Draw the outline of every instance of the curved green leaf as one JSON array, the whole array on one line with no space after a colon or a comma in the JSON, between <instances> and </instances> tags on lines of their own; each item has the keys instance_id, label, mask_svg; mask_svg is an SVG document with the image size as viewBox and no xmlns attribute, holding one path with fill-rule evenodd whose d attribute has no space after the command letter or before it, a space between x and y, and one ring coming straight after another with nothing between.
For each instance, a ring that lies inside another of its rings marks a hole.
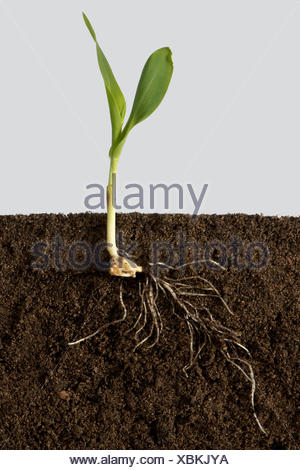
<instances>
[{"instance_id":1,"label":"curved green leaf","mask_svg":"<svg viewBox=\"0 0 300 470\"><path fill-rule=\"evenodd\" d=\"M115 78L108 62L98 43L95 32L90 22L85 14L83 12L83 17L86 25L91 35L95 42L99 67L104 81L109 107L112 126L112 142L115 143L120 133L123 124L126 111L126 104L125 99Z\"/></svg>"},{"instance_id":2,"label":"curved green leaf","mask_svg":"<svg viewBox=\"0 0 300 470\"><path fill-rule=\"evenodd\" d=\"M143 69L136 93L131 113L127 123L124 129L124 134L126 136L132 127L141 122L151 115L159 105L163 99L169 86L173 71L172 53L168 46L157 50L149 57Z\"/></svg>"}]
</instances>

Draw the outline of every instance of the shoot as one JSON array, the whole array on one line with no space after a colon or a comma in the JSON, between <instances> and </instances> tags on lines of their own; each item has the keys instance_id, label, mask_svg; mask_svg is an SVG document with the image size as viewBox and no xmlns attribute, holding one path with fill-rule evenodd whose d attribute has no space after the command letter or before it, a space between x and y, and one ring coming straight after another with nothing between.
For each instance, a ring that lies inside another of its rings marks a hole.
<instances>
[{"instance_id":1,"label":"shoot","mask_svg":"<svg viewBox=\"0 0 300 470\"><path fill-rule=\"evenodd\" d=\"M86 25L96 45L96 49L99 67L103 78L107 96L110 114L112 129L112 140L111 147L109 151L110 163L109 176L107 188L107 248L111 259L110 274L123 277L135 277L137 272L141 272L142 268L126 257L120 255L116 243L116 213L114 205L113 195L115 191L114 187L119 158L128 135L134 126L143 121L153 113L162 101L167 91L173 72L172 54L170 49L166 47L161 48L152 53L148 59L143 69L138 85L131 113L125 125L124 122L126 111L126 102L122 92L114 76L110 66L98 43L94 30L90 22L83 12L83 17Z\"/></svg>"}]
</instances>

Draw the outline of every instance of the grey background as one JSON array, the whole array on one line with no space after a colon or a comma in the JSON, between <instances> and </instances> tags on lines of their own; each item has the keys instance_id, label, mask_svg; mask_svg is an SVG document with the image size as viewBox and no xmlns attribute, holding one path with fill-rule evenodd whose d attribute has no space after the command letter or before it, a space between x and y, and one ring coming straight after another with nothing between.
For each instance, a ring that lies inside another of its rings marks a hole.
<instances>
[{"instance_id":1,"label":"grey background","mask_svg":"<svg viewBox=\"0 0 300 470\"><path fill-rule=\"evenodd\" d=\"M0 148L1 162L0 185L0 213L7 214L41 212L80 212L85 210L83 202L87 194L86 185L93 183L106 184L111 130L105 92L96 60L95 48L82 20L81 11L85 11L95 27L99 40L123 91L130 111L140 73L147 57L156 48L167 45L173 49L174 76L166 98L154 115L135 129L129 137L120 160L118 179L120 199L129 193L123 187L129 183L139 183L145 186L145 212L149 212L149 183L191 183L198 195L206 182L209 186L202 207L204 213L244 212L271 215L299 215L300 91L300 5L297 1L235 0L150 0L83 0L0 0ZM172 200L169 212L192 212L193 204L185 189L184 209L179 211L176 199ZM162 197L154 210L162 211Z\"/></svg>"}]
</instances>

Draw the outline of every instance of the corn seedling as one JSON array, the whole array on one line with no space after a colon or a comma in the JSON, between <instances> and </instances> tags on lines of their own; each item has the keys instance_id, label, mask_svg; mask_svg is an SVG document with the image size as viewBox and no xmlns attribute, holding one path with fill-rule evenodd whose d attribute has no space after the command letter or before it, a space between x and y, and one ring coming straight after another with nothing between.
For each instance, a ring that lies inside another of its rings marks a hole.
<instances>
[{"instance_id":1,"label":"corn seedling","mask_svg":"<svg viewBox=\"0 0 300 470\"><path fill-rule=\"evenodd\" d=\"M103 52L99 45L95 32L87 17L83 12L83 17L87 27L96 45L96 49L99 67L104 81L109 107L112 130L112 143L109 151L110 163L109 176L107 188L107 247L111 260L110 274L123 277L135 277L137 272L142 272L142 267L137 265L131 260L124 256L120 256L116 244L116 215L113 198L115 181L119 158L129 133L137 124L143 121L153 113L160 104L166 94L173 72L172 54L170 49L166 47L161 48L152 53L148 59L144 67L140 78L131 112L126 124L124 126L124 122L126 111L126 102L122 92L115 78L111 68Z\"/></svg>"},{"instance_id":2,"label":"corn seedling","mask_svg":"<svg viewBox=\"0 0 300 470\"><path fill-rule=\"evenodd\" d=\"M141 274L138 283L138 292L140 303L139 313L134 324L129 331L133 331L136 342L135 350L142 346L152 349L158 342L164 326L162 299L166 302L173 314L185 323L189 339L189 360L183 370L185 374L201 359L204 349L208 347L218 348L225 360L237 369L251 385L250 400L254 416L260 430L266 433L256 414L254 399L256 384L249 351L241 342L238 333L222 324L212 313L206 302L211 298L222 306L229 315L234 314L215 286L206 278L192 271L190 275L173 277L166 274L160 277L145 273ZM137 272L142 272L142 268L126 257L119 254L116 244L115 231L116 227L115 220L116 216L113 201L113 178L117 170L118 162L124 144L131 129L149 116L158 107L166 93L173 73L173 67L170 48L160 48L150 56L145 65L139 82L131 113L125 126L123 126L126 108L125 100L108 63L97 41L95 33L87 17L83 14L85 22L95 42L99 66L104 80L109 106L112 128L112 144L109 152L110 162L109 179L107 189L107 243L111 260L110 275L124 277L135 277ZM127 310L123 296L123 279L120 283L119 299L122 314L119 319L102 326L93 333L68 345L74 345L93 337L109 326L122 322L127 318ZM162 265L166 272L180 271L177 267ZM185 268L185 272L192 269L193 262L180 267ZM215 261L209 260L220 269L226 270ZM200 260L204 265L208 260Z\"/></svg>"}]
</instances>

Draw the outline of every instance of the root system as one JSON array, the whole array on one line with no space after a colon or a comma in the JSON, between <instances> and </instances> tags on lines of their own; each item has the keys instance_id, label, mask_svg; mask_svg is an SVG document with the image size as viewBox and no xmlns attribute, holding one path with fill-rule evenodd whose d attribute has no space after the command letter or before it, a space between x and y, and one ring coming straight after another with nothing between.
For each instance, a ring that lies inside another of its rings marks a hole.
<instances>
[{"instance_id":1,"label":"root system","mask_svg":"<svg viewBox=\"0 0 300 470\"><path fill-rule=\"evenodd\" d=\"M162 265L163 268L167 268L169 275L157 277L150 273L142 275L138 282L140 305L139 314L134 324L127 333L133 332L136 343L134 351L142 347L150 349L157 345L164 327L163 312L160 306L162 297L166 299L173 314L185 323L189 342L189 362L184 366L183 371L188 378L188 372L201 360L205 347L212 351L215 347L219 350L227 362L234 366L250 384L250 401L254 417L261 432L267 434L257 415L255 407L255 398L256 384L254 372L251 363L251 355L246 346L241 343L239 333L227 327L219 320L215 318L215 314L209 306L207 301L212 298L216 299L229 315L235 315L214 284L200 274L195 274L180 276L179 269L171 266ZM71 347L95 336L108 327L123 322L127 317L127 310L123 296L123 282L121 279L119 297L122 314L120 318L104 325L91 334L78 340L68 343ZM190 263L180 267L180 271L186 267L185 271L193 267ZM221 269L225 269L212 260L210 261L215 264ZM171 277L171 273L177 276Z\"/></svg>"}]
</instances>

